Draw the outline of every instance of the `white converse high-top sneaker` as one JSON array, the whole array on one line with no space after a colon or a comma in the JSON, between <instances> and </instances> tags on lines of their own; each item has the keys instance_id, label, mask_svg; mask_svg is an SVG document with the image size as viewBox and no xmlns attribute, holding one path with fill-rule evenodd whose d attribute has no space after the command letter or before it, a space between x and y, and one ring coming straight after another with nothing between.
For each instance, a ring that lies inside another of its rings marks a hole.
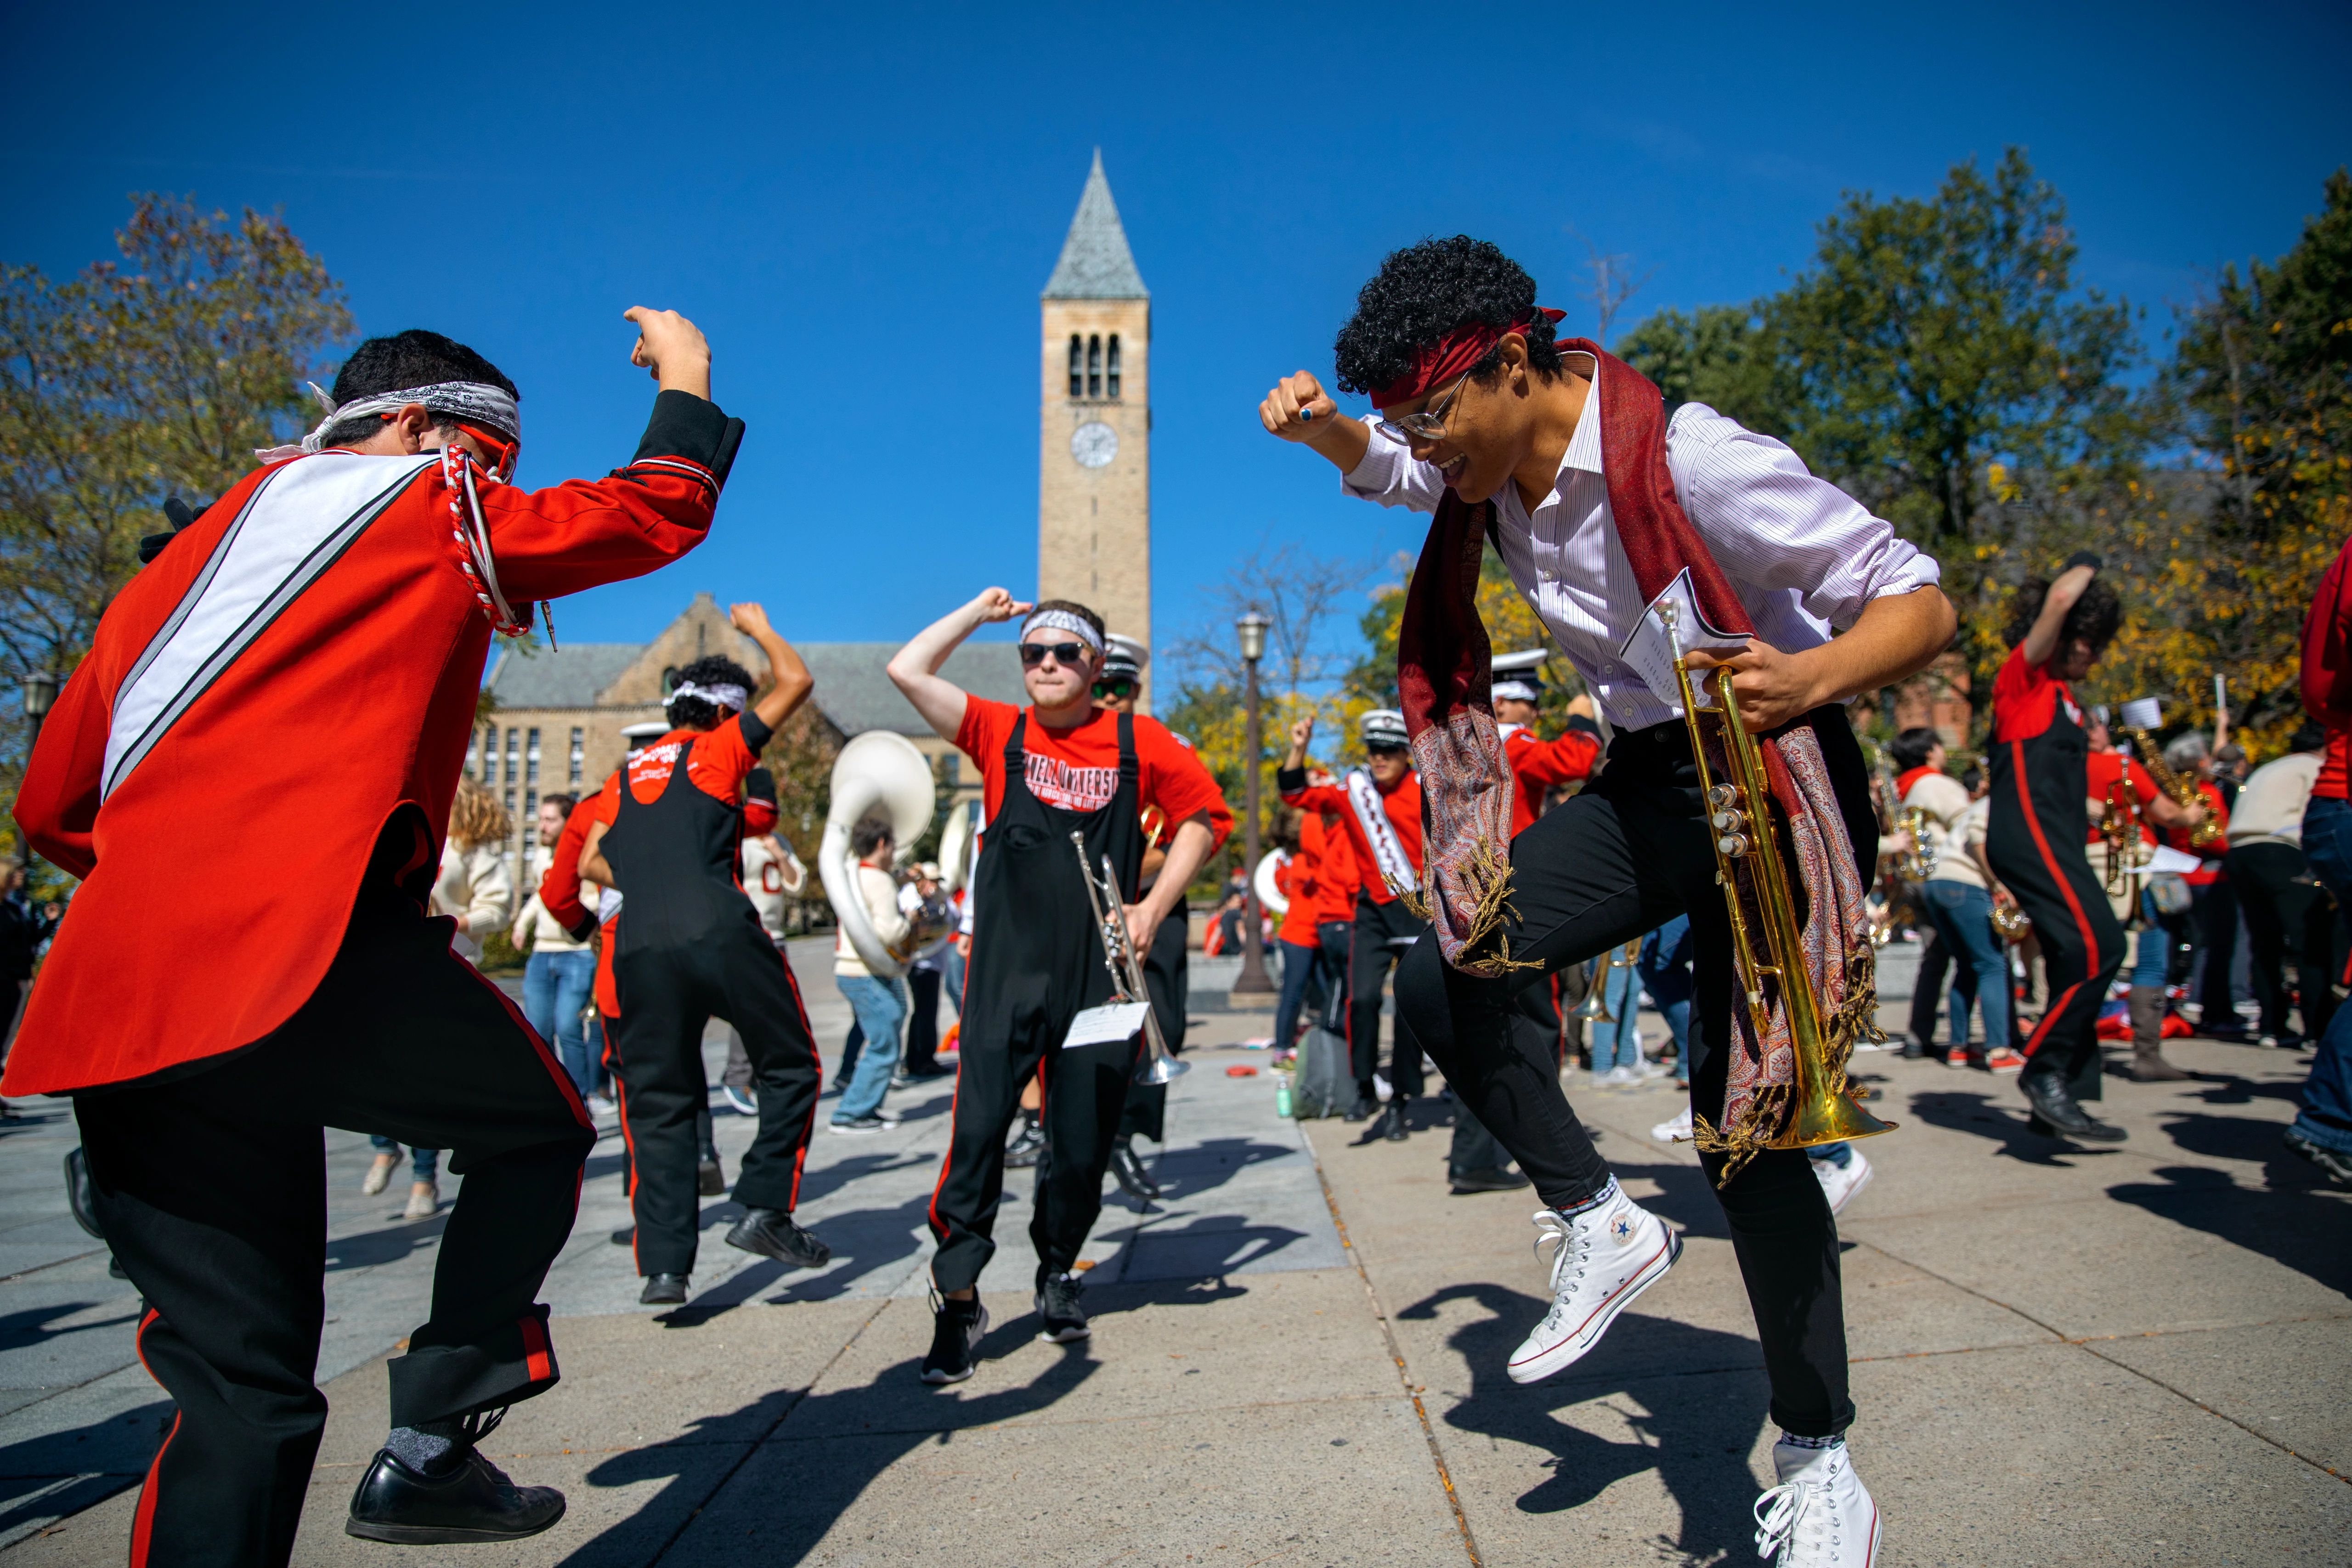
<instances>
[{"instance_id":1,"label":"white converse high-top sneaker","mask_svg":"<svg viewBox=\"0 0 2352 1568\"><path fill-rule=\"evenodd\" d=\"M1570 1217L1547 1208L1532 1216L1538 1230L1538 1257L1547 1243L1554 1245L1549 1279L1554 1297L1552 1309L1514 1353L1507 1366L1509 1377L1521 1384L1537 1382L1568 1366L1591 1349L1622 1309L1671 1268L1681 1249L1680 1237L1624 1195L1612 1181L1601 1202Z\"/></svg>"},{"instance_id":2,"label":"white converse high-top sneaker","mask_svg":"<svg viewBox=\"0 0 2352 1568\"><path fill-rule=\"evenodd\" d=\"M1781 1568L1873 1568L1880 1541L1882 1521L1874 1500L1855 1476L1847 1449L1843 1444L1825 1448L1801 1447L1784 1440L1776 1444L1772 1454L1780 1483L1764 1492L1755 1505L1757 1554Z\"/></svg>"}]
</instances>

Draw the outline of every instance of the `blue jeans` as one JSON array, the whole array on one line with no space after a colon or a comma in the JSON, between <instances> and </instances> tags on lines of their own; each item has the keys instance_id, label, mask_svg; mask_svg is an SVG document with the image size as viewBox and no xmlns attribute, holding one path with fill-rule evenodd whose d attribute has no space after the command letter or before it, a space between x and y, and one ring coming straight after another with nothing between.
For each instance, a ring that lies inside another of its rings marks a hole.
<instances>
[{"instance_id":1,"label":"blue jeans","mask_svg":"<svg viewBox=\"0 0 2352 1568\"><path fill-rule=\"evenodd\" d=\"M1612 963L1622 949L1613 949L1595 960L1607 1011L1615 1016L1615 1021L1596 1023L1592 1026L1592 1071L1598 1075L1621 1065L1638 1069L1642 1064L1636 1017L1640 993L1635 982L1636 966L1617 967Z\"/></svg>"},{"instance_id":2,"label":"blue jeans","mask_svg":"<svg viewBox=\"0 0 2352 1568\"><path fill-rule=\"evenodd\" d=\"M2294 1130L2323 1147L2352 1154L2352 1005L2336 1007L2317 1045ZM2311 868L2344 908L2352 908L2352 803L2315 796L2307 805L2303 822L2303 848Z\"/></svg>"},{"instance_id":3,"label":"blue jeans","mask_svg":"<svg viewBox=\"0 0 2352 1568\"><path fill-rule=\"evenodd\" d=\"M2135 936L2135 957L2129 984L2134 987L2162 987L2166 983L2166 973L2174 940L2156 904L2154 889L2144 883L2138 904L2142 925Z\"/></svg>"},{"instance_id":4,"label":"blue jeans","mask_svg":"<svg viewBox=\"0 0 2352 1568\"><path fill-rule=\"evenodd\" d=\"M1675 1081L1685 1086L1689 1080L1691 1053L1688 1041L1688 1027L1696 988L1694 972L1695 943L1687 915L1679 915L1645 936L1635 969L1668 1026L1676 1047Z\"/></svg>"},{"instance_id":5,"label":"blue jeans","mask_svg":"<svg viewBox=\"0 0 2352 1568\"><path fill-rule=\"evenodd\" d=\"M523 980L523 1010L531 1026L556 1048L558 1057L579 1093L585 1097L595 1089L599 1077L597 1055L586 1037L582 1016L593 985L597 955L590 949L530 954Z\"/></svg>"},{"instance_id":6,"label":"blue jeans","mask_svg":"<svg viewBox=\"0 0 2352 1568\"><path fill-rule=\"evenodd\" d=\"M1281 987L1276 1014L1273 1043L1276 1049L1288 1049L1296 1043L1297 1020L1307 998L1308 989L1318 970L1321 962L1319 946L1304 946L1277 942L1281 961Z\"/></svg>"},{"instance_id":7,"label":"blue jeans","mask_svg":"<svg viewBox=\"0 0 2352 1568\"><path fill-rule=\"evenodd\" d=\"M414 1181L430 1183L437 1180L437 1150L414 1146L411 1150L413 1177ZM372 1144L379 1153L396 1155L402 1146L395 1141L379 1134L371 1136Z\"/></svg>"},{"instance_id":8,"label":"blue jeans","mask_svg":"<svg viewBox=\"0 0 2352 1568\"><path fill-rule=\"evenodd\" d=\"M864 1039L833 1119L835 1123L852 1122L873 1114L880 1108L900 1058L901 1028L909 1006L903 980L835 975L836 985L854 1010Z\"/></svg>"},{"instance_id":9,"label":"blue jeans","mask_svg":"<svg viewBox=\"0 0 2352 1568\"><path fill-rule=\"evenodd\" d=\"M1969 1005L1972 998L1983 1024L1986 1051L2010 1045L2010 977L2005 946L1990 925L1992 900L1988 889L1953 880L1930 880L1923 884L1929 920L1954 964L1949 998L1950 1037L1955 1047L1965 1047L1969 1038Z\"/></svg>"}]
</instances>

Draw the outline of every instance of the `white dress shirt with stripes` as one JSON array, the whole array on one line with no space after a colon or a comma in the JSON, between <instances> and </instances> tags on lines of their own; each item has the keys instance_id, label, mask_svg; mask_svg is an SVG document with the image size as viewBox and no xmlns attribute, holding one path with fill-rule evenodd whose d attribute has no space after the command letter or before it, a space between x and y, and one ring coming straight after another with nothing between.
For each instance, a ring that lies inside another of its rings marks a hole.
<instances>
[{"instance_id":1,"label":"white dress shirt with stripes","mask_svg":"<svg viewBox=\"0 0 2352 1568\"><path fill-rule=\"evenodd\" d=\"M1666 436L1668 467L1679 502L1744 604L1759 640L1791 654L1819 646L1854 621L1869 600L1938 583L1939 566L1838 488L1813 476L1785 443L1753 432L1701 404L1686 404L1673 415ZM1600 388L1594 382L1552 489L1530 512L1512 481L1495 495L1499 556L1616 729L1638 729L1680 718L1681 707L1635 668L1657 663L1629 645L1654 627L1615 530L1602 474ZM1382 504L1433 512L1444 489L1437 469L1375 431L1365 458L1341 481L1347 493Z\"/></svg>"}]
</instances>

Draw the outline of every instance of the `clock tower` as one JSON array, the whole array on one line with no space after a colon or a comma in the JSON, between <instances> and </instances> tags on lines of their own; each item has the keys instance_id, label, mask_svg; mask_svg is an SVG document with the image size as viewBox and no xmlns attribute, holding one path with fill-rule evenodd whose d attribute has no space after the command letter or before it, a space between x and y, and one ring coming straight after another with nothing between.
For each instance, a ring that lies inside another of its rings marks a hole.
<instances>
[{"instance_id":1,"label":"clock tower","mask_svg":"<svg viewBox=\"0 0 2352 1568\"><path fill-rule=\"evenodd\" d=\"M1151 636L1149 474L1149 293L1138 272L1097 150L1066 241L1041 298L1042 349L1039 596L1083 602L1102 615L1110 631L1150 643ZM1149 706L1149 670L1139 706Z\"/></svg>"}]
</instances>

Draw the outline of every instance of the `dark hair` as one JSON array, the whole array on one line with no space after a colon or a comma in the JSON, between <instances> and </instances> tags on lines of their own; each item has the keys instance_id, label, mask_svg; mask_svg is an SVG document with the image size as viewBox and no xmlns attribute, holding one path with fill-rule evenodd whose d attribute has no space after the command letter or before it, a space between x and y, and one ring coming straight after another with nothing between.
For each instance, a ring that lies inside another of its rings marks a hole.
<instances>
[{"instance_id":1,"label":"dark hair","mask_svg":"<svg viewBox=\"0 0 2352 1568\"><path fill-rule=\"evenodd\" d=\"M709 656L693 661L677 671L675 685L691 682L698 685L732 684L742 686L748 693L755 685L752 676L740 663L720 656ZM713 729L719 721L722 710L706 699L698 696L672 697L666 705L669 721L676 727L698 730Z\"/></svg>"},{"instance_id":2,"label":"dark hair","mask_svg":"<svg viewBox=\"0 0 2352 1568\"><path fill-rule=\"evenodd\" d=\"M853 830L851 839L852 851L861 859L872 855L877 847L887 841L892 841L893 837L890 826L880 818L869 817L860 821Z\"/></svg>"},{"instance_id":3,"label":"dark hair","mask_svg":"<svg viewBox=\"0 0 2352 1568\"><path fill-rule=\"evenodd\" d=\"M542 807L551 805L558 806L568 818L577 804L575 795L566 793L553 793L541 795L539 805Z\"/></svg>"},{"instance_id":4,"label":"dark hair","mask_svg":"<svg viewBox=\"0 0 2352 1568\"><path fill-rule=\"evenodd\" d=\"M1963 771L1960 776L1960 781L1966 789L1972 794L1982 785L1984 775L1981 767L1975 763L1970 763Z\"/></svg>"},{"instance_id":5,"label":"dark hair","mask_svg":"<svg viewBox=\"0 0 2352 1568\"><path fill-rule=\"evenodd\" d=\"M494 385L519 398L517 388L497 367L474 351L439 333L412 329L392 336L368 339L361 343L338 373L331 394L338 405L402 389L454 381L470 381ZM369 439L382 425L379 416L370 415L338 423L326 433L324 445L341 445ZM426 405L428 412L452 419L452 413Z\"/></svg>"},{"instance_id":6,"label":"dark hair","mask_svg":"<svg viewBox=\"0 0 2352 1568\"><path fill-rule=\"evenodd\" d=\"M2328 743L2327 731L2319 726L2307 721L2298 726L2290 738L2287 750L2291 754L2324 751ZM2233 742L2216 752L2216 760L2235 763L2245 756L2243 749ZM2238 755L2229 756L2233 751Z\"/></svg>"},{"instance_id":7,"label":"dark hair","mask_svg":"<svg viewBox=\"0 0 2352 1568\"><path fill-rule=\"evenodd\" d=\"M1091 627L1107 651L1107 626L1101 616L1090 607L1074 601L1061 599L1039 600L1031 612L1031 616L1048 611L1057 611L1073 615L1083 620ZM1097 653L1097 659L1105 656L1100 653Z\"/></svg>"},{"instance_id":8,"label":"dark hair","mask_svg":"<svg viewBox=\"0 0 2352 1568\"><path fill-rule=\"evenodd\" d=\"M1906 772L1925 765L1936 746L1942 744L1940 734L1934 728L1922 726L1904 730L1889 746L1889 754L1899 769Z\"/></svg>"},{"instance_id":9,"label":"dark hair","mask_svg":"<svg viewBox=\"0 0 2352 1568\"><path fill-rule=\"evenodd\" d=\"M2103 653L2118 631L2122 616L2120 598L2103 578L2095 578L2065 616L2060 633L2061 649L2078 638L2089 642L2095 657ZM2042 612L2051 584L2038 576L2025 579L2013 601L2005 636L2006 644L2012 647L2023 643Z\"/></svg>"},{"instance_id":10,"label":"dark hair","mask_svg":"<svg viewBox=\"0 0 2352 1568\"><path fill-rule=\"evenodd\" d=\"M1355 313L1339 332L1333 348L1339 386L1350 393L1369 394L1398 381L1412 369L1416 353L1474 321L1500 330L1535 308L1537 289L1531 276L1490 243L1460 235L1448 239L1430 239L1391 253L1360 292ZM1550 321L1539 315L1523 328L1530 366L1546 378L1557 376L1563 366ZM1482 383L1491 380L1499 365L1499 345L1482 358L1470 373Z\"/></svg>"}]
</instances>

